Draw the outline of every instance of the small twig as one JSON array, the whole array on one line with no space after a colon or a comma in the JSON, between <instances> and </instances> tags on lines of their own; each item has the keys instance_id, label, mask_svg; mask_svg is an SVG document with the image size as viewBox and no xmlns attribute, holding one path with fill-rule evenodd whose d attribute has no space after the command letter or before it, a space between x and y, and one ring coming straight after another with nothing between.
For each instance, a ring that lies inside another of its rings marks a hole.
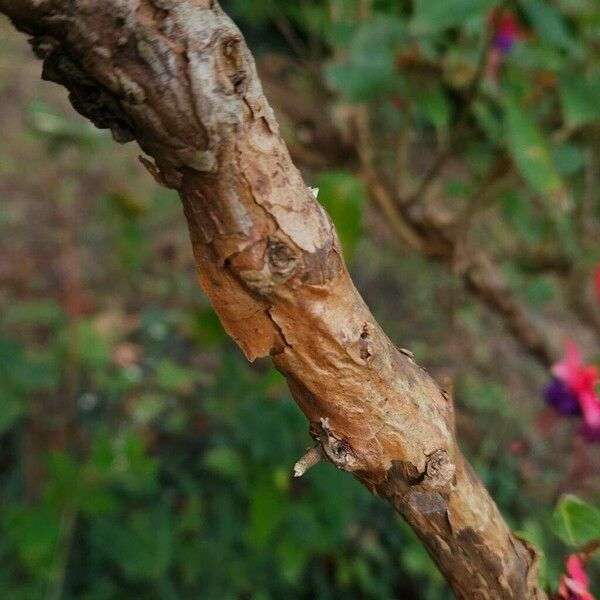
<instances>
[{"instance_id":1,"label":"small twig","mask_svg":"<svg viewBox=\"0 0 600 600\"><path fill-rule=\"evenodd\" d=\"M467 91L460 111L455 124L449 134L445 145L440 148L431 166L424 176L414 193L403 201L409 206L421 200L436 179L444 164L451 154L456 137L458 131L462 129L469 117L471 106L478 94L485 73L488 54L494 40L494 28L492 22L487 27L482 50L477 67ZM510 3L506 1L501 4L500 11Z\"/></svg>"},{"instance_id":2,"label":"small twig","mask_svg":"<svg viewBox=\"0 0 600 600\"><path fill-rule=\"evenodd\" d=\"M407 245L413 249L423 252L425 251L425 242L419 234L397 208L393 196L388 192L387 188L378 181L375 174L367 173L366 178L370 197L379 207L387 219L393 230L400 235Z\"/></svg>"},{"instance_id":3,"label":"small twig","mask_svg":"<svg viewBox=\"0 0 600 600\"><path fill-rule=\"evenodd\" d=\"M268 0L267 3L269 7L273 23L288 44L299 60L307 65L311 64L311 58L309 50L303 41L298 35L286 15L273 0Z\"/></svg>"},{"instance_id":4,"label":"small twig","mask_svg":"<svg viewBox=\"0 0 600 600\"><path fill-rule=\"evenodd\" d=\"M371 0L359 0L358 6L359 20L364 21L369 17L371 10Z\"/></svg>"},{"instance_id":5,"label":"small twig","mask_svg":"<svg viewBox=\"0 0 600 600\"><path fill-rule=\"evenodd\" d=\"M600 167L600 162L598 159L598 150L600 150L600 144L596 141L591 144L585 158L585 186L581 202L579 216L581 236L584 244L593 243L595 236L594 234L595 230L594 208L598 195L598 187L599 179L598 170ZM597 140L597 135L600 134L600 127L595 130L596 135L592 134L592 139Z\"/></svg>"},{"instance_id":6,"label":"small twig","mask_svg":"<svg viewBox=\"0 0 600 600\"><path fill-rule=\"evenodd\" d=\"M45 595L45 600L60 600L63 595L66 573L73 542L75 532L77 517L77 509L73 506L68 506L63 509L61 517L60 524L59 533L55 548L52 564L51 575Z\"/></svg>"},{"instance_id":7,"label":"small twig","mask_svg":"<svg viewBox=\"0 0 600 600\"><path fill-rule=\"evenodd\" d=\"M589 542L582 548L581 552L584 556L584 564L588 561L596 551L600 550L600 538Z\"/></svg>"},{"instance_id":8,"label":"small twig","mask_svg":"<svg viewBox=\"0 0 600 600\"><path fill-rule=\"evenodd\" d=\"M399 197L403 197L408 190L412 185L409 166L410 157L411 133L411 115L410 106L405 106L402 116L402 123L400 127L396 152L397 177L395 182L396 188L396 193Z\"/></svg>"},{"instance_id":9,"label":"small twig","mask_svg":"<svg viewBox=\"0 0 600 600\"><path fill-rule=\"evenodd\" d=\"M505 156L495 161L481 183L468 198L465 209L459 219L467 228L470 222L477 212L485 208L491 198L498 189L504 183L506 178L511 174L511 162Z\"/></svg>"},{"instance_id":10,"label":"small twig","mask_svg":"<svg viewBox=\"0 0 600 600\"><path fill-rule=\"evenodd\" d=\"M423 241L416 231L410 225L396 205L395 199L380 182L380 178L375 163L375 151L371 131L368 109L364 106L360 106L355 109L352 122L356 133L356 142L355 147L359 157L370 196L379 207L390 223L392 227L405 241L411 248L423 250Z\"/></svg>"},{"instance_id":11,"label":"small twig","mask_svg":"<svg viewBox=\"0 0 600 600\"><path fill-rule=\"evenodd\" d=\"M311 468L320 462L324 459L322 451L318 445L309 449L294 465L294 477L301 477Z\"/></svg>"}]
</instances>

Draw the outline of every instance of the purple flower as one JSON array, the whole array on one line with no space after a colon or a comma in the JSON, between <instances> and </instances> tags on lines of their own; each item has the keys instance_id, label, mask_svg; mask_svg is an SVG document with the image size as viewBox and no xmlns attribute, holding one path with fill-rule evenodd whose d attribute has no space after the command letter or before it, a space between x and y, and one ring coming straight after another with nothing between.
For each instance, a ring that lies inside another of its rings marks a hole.
<instances>
[{"instance_id":1,"label":"purple flower","mask_svg":"<svg viewBox=\"0 0 600 600\"><path fill-rule=\"evenodd\" d=\"M551 382L546 386L543 392L544 397L547 404L553 407L560 413L564 415L576 415L581 413L581 410L577 395L562 381L557 378L553 378Z\"/></svg>"},{"instance_id":2,"label":"purple flower","mask_svg":"<svg viewBox=\"0 0 600 600\"><path fill-rule=\"evenodd\" d=\"M595 428L588 425L589 424L583 423L579 431L581 435L587 442L592 443L600 443L600 429Z\"/></svg>"},{"instance_id":3,"label":"purple flower","mask_svg":"<svg viewBox=\"0 0 600 600\"><path fill-rule=\"evenodd\" d=\"M499 50L501 54L508 54L512 49L515 43L515 37L511 33L505 32L499 32L494 39L494 47Z\"/></svg>"},{"instance_id":4,"label":"purple flower","mask_svg":"<svg viewBox=\"0 0 600 600\"><path fill-rule=\"evenodd\" d=\"M525 34L518 21L514 13L510 12L499 13L493 11L492 16L495 32L494 39L494 47L503 55L508 54L517 42L525 39Z\"/></svg>"}]
</instances>

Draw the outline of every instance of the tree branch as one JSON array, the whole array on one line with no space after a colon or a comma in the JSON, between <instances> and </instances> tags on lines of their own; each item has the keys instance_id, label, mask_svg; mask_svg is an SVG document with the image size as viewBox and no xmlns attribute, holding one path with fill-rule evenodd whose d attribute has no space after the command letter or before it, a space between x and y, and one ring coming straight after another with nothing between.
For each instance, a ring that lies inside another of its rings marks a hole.
<instances>
[{"instance_id":1,"label":"tree branch","mask_svg":"<svg viewBox=\"0 0 600 600\"><path fill-rule=\"evenodd\" d=\"M458 272L468 289L504 320L508 329L522 346L545 366L550 366L560 354L511 290L503 273L484 250L474 247L464 232L464 217L450 214L446 211L423 202L414 205L405 203L391 190L392 186L384 184L384 175L376 168L373 152L368 150L374 147L371 136L369 119L365 107L357 107L353 113L356 147L356 152L361 163L370 196L386 217L391 227L409 246L450 265Z\"/></svg>"},{"instance_id":2,"label":"tree branch","mask_svg":"<svg viewBox=\"0 0 600 600\"><path fill-rule=\"evenodd\" d=\"M391 229L410 247L453 268L471 293L502 319L505 325L522 348L547 368L561 356L561 348L551 340L544 330L510 288L501 269L486 252L472 243L464 233L465 214L449 215L447 211L426 210L420 203L410 206L402 202L396 185L386 185L386 176L376 164L374 153L375 143L372 135L368 111L365 106L355 106L345 114L352 135L343 136L320 106L327 99L303 95L297 90L291 95L281 68L275 71L266 60L261 66L264 84L280 118L284 118L289 128L309 125L314 134L302 143L288 142L292 156L299 163L308 167L319 167L359 169L370 200L384 215ZM476 194L486 191L480 188Z\"/></svg>"},{"instance_id":3,"label":"tree branch","mask_svg":"<svg viewBox=\"0 0 600 600\"><path fill-rule=\"evenodd\" d=\"M0 0L0 9L9 15L17 27L31 35L33 48L44 61L44 77L67 86L73 106L100 127L110 127L117 141L136 139L152 160L143 161L159 182L179 190L202 285L226 329L250 360L269 354L287 380L293 396L311 423L311 433L327 459L362 482L369 490L386 498L409 522L459 598L544 598L537 581L537 553L510 531L484 487L463 458L455 440L452 400L407 353L397 350L376 323L348 276L333 226L323 208L315 200L291 161L257 77L254 62L237 28L212 0Z\"/></svg>"}]
</instances>

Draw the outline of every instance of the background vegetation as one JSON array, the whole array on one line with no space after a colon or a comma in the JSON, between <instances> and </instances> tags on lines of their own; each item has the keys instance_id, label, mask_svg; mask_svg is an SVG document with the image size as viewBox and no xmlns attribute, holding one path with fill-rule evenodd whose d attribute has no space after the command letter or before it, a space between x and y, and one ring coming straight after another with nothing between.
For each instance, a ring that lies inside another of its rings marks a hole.
<instances>
[{"instance_id":1,"label":"background vegetation","mask_svg":"<svg viewBox=\"0 0 600 600\"><path fill-rule=\"evenodd\" d=\"M449 598L448 591L416 538L385 505L329 465L319 465L298 481L292 478L292 465L310 443L305 422L290 398L281 376L264 360L248 366L226 336L197 285L186 229L176 196L156 187L138 163L135 147L117 147L106 132L94 130L67 105L65 90L39 81L40 65L5 20L0 22L0 197L0 597L10 599L221 598ZM540 392L550 379L548 369L508 333L505 321L466 291L461 275L461 248L453 248L451 260L417 243L383 213L374 184L375 175L415 210L453 216L448 226L492 257L515 295L558 349L571 338L591 363L598 351L600 313L594 304L592 271L599 261L600 95L600 12L594 0L523 0L498 6L493 0L333 1L234 0L224 3L245 31L295 159L336 222L356 283L381 324L398 346L409 347L437 378L452 378L463 449L513 527L545 551L542 578L554 590L566 555L600 534L600 513L562 495L575 493L592 505L600 500L600 446L579 435L580 417L567 419L545 406ZM600 581L597 559L588 566L592 581Z\"/></svg>"}]
</instances>

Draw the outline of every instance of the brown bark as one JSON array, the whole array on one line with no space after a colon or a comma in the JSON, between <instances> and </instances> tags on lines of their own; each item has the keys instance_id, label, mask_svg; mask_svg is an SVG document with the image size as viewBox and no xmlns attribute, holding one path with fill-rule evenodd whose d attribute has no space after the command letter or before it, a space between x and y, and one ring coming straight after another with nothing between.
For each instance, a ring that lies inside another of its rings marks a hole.
<instances>
[{"instance_id":1,"label":"brown bark","mask_svg":"<svg viewBox=\"0 0 600 600\"><path fill-rule=\"evenodd\" d=\"M33 50L44 59L44 77L69 87L72 105L100 127L110 127L118 141L135 139L154 162L143 160L156 179L180 192L202 285L228 332L250 360L270 354L287 381L296 401L311 423L311 432L327 459L339 468L350 472L374 493L385 497L416 531L458 598L524 599L545 597L537 583L537 552L511 532L476 475L462 457L455 438L452 400L406 352L396 349L377 324L348 276L333 226L323 208L314 199L290 159L256 75L254 62L237 28L212 0L0 0L0 9L32 37Z\"/></svg>"},{"instance_id":2,"label":"brown bark","mask_svg":"<svg viewBox=\"0 0 600 600\"><path fill-rule=\"evenodd\" d=\"M297 140L288 141L289 150L296 163L309 166L338 168L342 167L358 169L362 174L368 196L385 217L392 231L410 247L449 266L471 293L502 319L508 330L524 350L546 367L551 366L560 357L562 350L561 344L554 344L551 337L512 291L502 270L484 250L473 244L465 230L469 220L468 216L448 211L444 201L431 205L418 195L420 201L402 199L396 186L386 183L387 174L376 164L375 151L377 144L371 131L367 107L361 106L346 112L348 118L344 128L354 131L352 135L342 135L331 120L331 111L322 111L322 104L331 100L323 93L308 93L297 90L290 94L289 83L297 73L286 77L291 68L291 63L279 64L271 56L259 68L268 95L280 119L284 118L289 129L305 128L309 130L304 144ZM564 270L569 263L556 257L547 266ZM484 198L488 190L485 183L481 192ZM590 311L577 311L585 318Z\"/></svg>"}]
</instances>

